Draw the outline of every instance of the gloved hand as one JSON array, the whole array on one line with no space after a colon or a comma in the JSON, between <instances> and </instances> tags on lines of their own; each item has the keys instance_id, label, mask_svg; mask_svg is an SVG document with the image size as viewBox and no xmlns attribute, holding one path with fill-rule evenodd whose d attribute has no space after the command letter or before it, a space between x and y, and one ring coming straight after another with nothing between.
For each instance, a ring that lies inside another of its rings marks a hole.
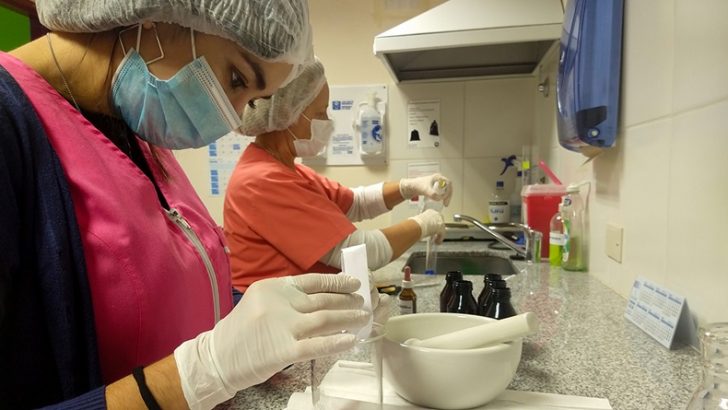
<instances>
[{"instance_id":1,"label":"gloved hand","mask_svg":"<svg viewBox=\"0 0 728 410\"><path fill-rule=\"evenodd\" d=\"M360 310L364 302L360 295L352 294L361 285L357 279L347 275L308 274L298 276L261 280L250 286L239 304L212 329L182 344L175 350L174 355L186 400L191 409L208 409L234 396L236 392L264 381L285 367L291 364L345 351L354 345L356 332L369 322L370 313ZM352 332L344 335L341 330Z\"/></svg>"},{"instance_id":2,"label":"gloved hand","mask_svg":"<svg viewBox=\"0 0 728 410\"><path fill-rule=\"evenodd\" d=\"M373 316L373 322L383 325L387 322L390 315L391 307L391 298L386 294L380 294L373 280L370 280L370 291L372 304Z\"/></svg>"},{"instance_id":3,"label":"gloved hand","mask_svg":"<svg viewBox=\"0 0 728 410\"><path fill-rule=\"evenodd\" d=\"M399 187L401 194L404 199L410 199L419 195L423 195L428 198L438 201L442 201L444 206L448 206L452 196L452 184L449 179L439 174L433 174L433 175L414 178L405 178L400 180Z\"/></svg>"},{"instance_id":4,"label":"gloved hand","mask_svg":"<svg viewBox=\"0 0 728 410\"><path fill-rule=\"evenodd\" d=\"M412 217L408 218L413 220L418 223L421 229L421 239L426 237L435 236L436 243L440 243L443 241L445 232L445 223L441 214L433 209L428 209L421 213Z\"/></svg>"}]
</instances>

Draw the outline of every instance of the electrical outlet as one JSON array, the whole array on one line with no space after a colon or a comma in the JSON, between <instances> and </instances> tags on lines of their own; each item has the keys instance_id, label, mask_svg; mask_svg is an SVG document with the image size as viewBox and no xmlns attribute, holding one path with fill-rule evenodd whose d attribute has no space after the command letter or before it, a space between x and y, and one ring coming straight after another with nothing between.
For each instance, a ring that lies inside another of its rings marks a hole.
<instances>
[{"instance_id":1,"label":"electrical outlet","mask_svg":"<svg viewBox=\"0 0 728 410\"><path fill-rule=\"evenodd\" d=\"M606 252L609 257L614 260L620 263L622 262L622 251L623 227L611 224L608 224L606 231Z\"/></svg>"}]
</instances>

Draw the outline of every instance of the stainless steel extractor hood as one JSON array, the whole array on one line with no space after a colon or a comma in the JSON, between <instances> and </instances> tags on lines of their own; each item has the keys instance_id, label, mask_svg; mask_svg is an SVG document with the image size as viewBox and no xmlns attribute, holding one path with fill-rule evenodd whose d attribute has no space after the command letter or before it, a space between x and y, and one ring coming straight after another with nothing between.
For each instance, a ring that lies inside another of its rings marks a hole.
<instances>
[{"instance_id":1,"label":"stainless steel extractor hood","mask_svg":"<svg viewBox=\"0 0 728 410\"><path fill-rule=\"evenodd\" d=\"M397 82L454 78L512 75L531 75L542 58L560 37L563 12L561 0L450 0L374 37L374 54L380 58Z\"/></svg>"}]
</instances>

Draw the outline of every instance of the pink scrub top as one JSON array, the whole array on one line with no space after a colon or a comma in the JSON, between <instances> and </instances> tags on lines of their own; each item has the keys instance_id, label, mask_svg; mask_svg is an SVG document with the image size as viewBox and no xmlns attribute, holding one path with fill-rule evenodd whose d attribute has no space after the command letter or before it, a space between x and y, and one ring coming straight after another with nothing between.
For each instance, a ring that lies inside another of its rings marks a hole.
<instances>
[{"instance_id":1,"label":"pink scrub top","mask_svg":"<svg viewBox=\"0 0 728 410\"><path fill-rule=\"evenodd\" d=\"M134 367L150 364L171 354L178 345L213 327L217 316L225 316L232 308L229 262L224 249L224 236L212 219L170 151L156 148L166 176L153 159L148 144L138 140L159 188L171 208L179 212L200 240L205 256L160 204L154 185L132 160L90 123L36 72L12 56L0 53L0 63L13 76L30 100L60 161L69 185L81 236L90 287L103 382L108 384L130 373Z\"/></svg>"},{"instance_id":2,"label":"pink scrub top","mask_svg":"<svg viewBox=\"0 0 728 410\"><path fill-rule=\"evenodd\" d=\"M346 215L353 202L353 193L350 189L324 177L304 165L296 164L294 170L281 163L257 145L251 144L245 151L238 162L229 182L224 205L224 230L231 252L231 264L234 286L243 292L255 281L266 278L296 275L309 272L326 273L335 273L341 271L317 261L356 229Z\"/></svg>"}]
</instances>

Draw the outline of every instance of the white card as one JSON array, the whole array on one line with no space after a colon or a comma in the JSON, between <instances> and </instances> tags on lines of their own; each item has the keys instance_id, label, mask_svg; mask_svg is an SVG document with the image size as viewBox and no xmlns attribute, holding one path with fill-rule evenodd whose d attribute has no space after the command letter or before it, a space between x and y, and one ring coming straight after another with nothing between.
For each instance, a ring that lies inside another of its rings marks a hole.
<instances>
[{"instance_id":1,"label":"white card","mask_svg":"<svg viewBox=\"0 0 728 410\"><path fill-rule=\"evenodd\" d=\"M673 343L678 325L682 316L685 303L685 298L655 283L640 277L635 280L624 316L667 348L670 349Z\"/></svg>"},{"instance_id":2,"label":"white card","mask_svg":"<svg viewBox=\"0 0 728 410\"><path fill-rule=\"evenodd\" d=\"M342 274L350 275L356 277L361 283L361 287L355 292L363 297L364 301L363 309L372 312L372 306L366 248L366 244L362 244L345 248L341 250L342 254L341 260L342 270ZM373 314L367 325L358 332L357 336L360 340L368 338L371 332L373 319Z\"/></svg>"}]
</instances>

